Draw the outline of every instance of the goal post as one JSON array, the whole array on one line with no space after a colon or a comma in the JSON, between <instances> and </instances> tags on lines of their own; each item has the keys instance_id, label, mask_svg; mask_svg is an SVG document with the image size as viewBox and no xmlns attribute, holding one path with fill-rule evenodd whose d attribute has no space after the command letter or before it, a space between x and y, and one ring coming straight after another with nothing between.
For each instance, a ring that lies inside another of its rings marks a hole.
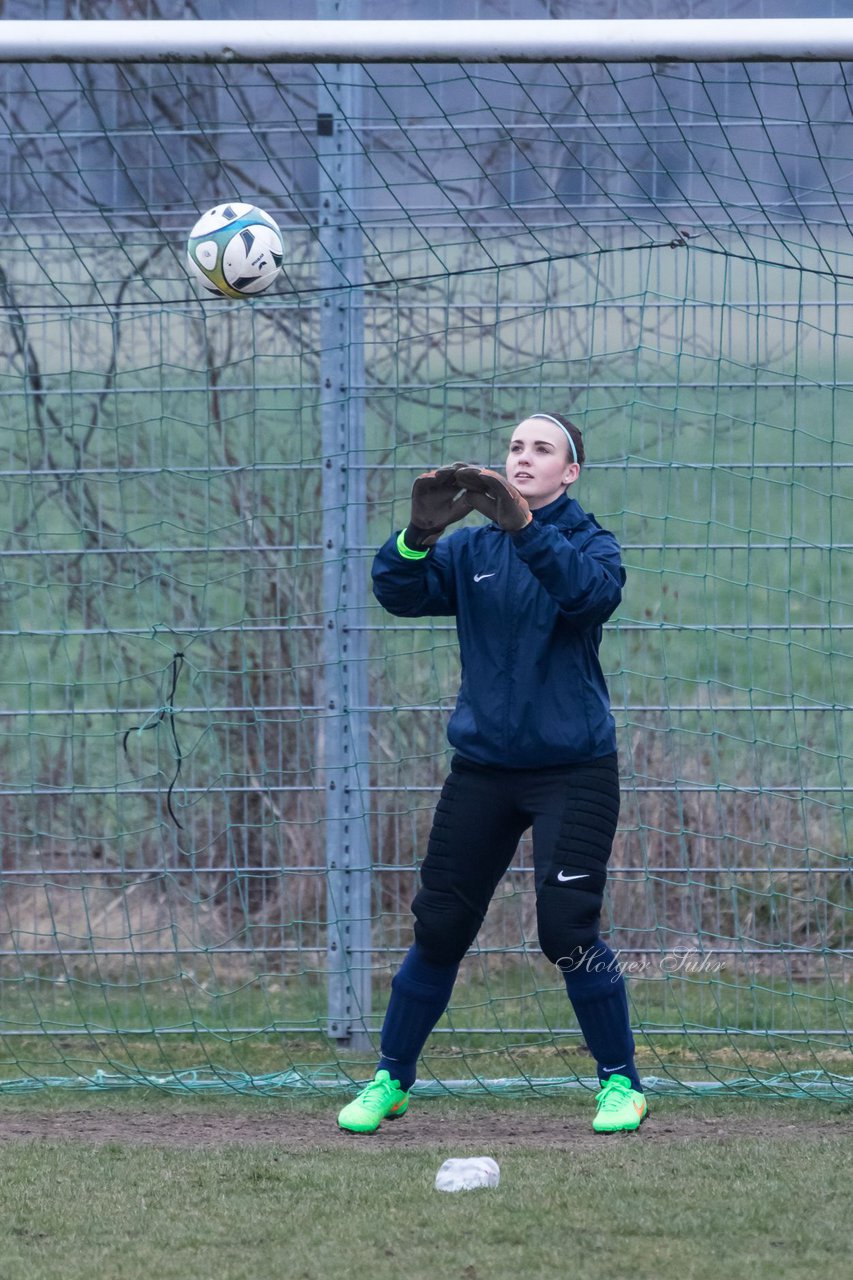
<instances>
[{"instance_id":1,"label":"goal post","mask_svg":"<svg viewBox=\"0 0 853 1280\"><path fill-rule=\"evenodd\" d=\"M406 519L413 476L458 456L500 466L511 426L533 408L564 411L583 429L588 459L577 497L623 544L629 586L601 646L619 737L623 803L606 899L605 935L627 970L642 1073L650 1088L850 1097L850 689L853 685L853 234L853 19L548 22L0 22L0 328L8 357L0 377L2 646L0 765L0 1090L62 1084L255 1091L336 1087L371 1074L390 979L410 941L410 903L448 756L444 731L460 677L453 619L389 619L370 596L372 553ZM594 1075L559 977L538 953L531 850L523 839L423 1062L422 1090L572 1087ZM184 270L184 239L200 212L225 198L251 200L277 219L287 246L280 286L250 302L198 296Z\"/></svg>"}]
</instances>

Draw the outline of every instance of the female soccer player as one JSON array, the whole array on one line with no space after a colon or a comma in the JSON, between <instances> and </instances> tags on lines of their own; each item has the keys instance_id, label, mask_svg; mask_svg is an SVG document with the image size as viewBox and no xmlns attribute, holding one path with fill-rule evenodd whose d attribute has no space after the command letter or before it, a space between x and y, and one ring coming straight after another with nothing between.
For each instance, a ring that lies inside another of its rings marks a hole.
<instances>
[{"instance_id":1,"label":"female soccer player","mask_svg":"<svg viewBox=\"0 0 853 1280\"><path fill-rule=\"evenodd\" d=\"M636 1070L624 980L614 953L598 936L602 898L620 805L614 721L598 656L603 624L619 605L625 578L618 542L566 494L585 461L581 431L558 413L533 413L513 431L504 478L494 471L459 463L419 476L413 486L411 523L379 550L373 566L374 593L382 605L396 616L455 615L463 665L461 685L447 735L455 753L438 803L414 906L414 943L392 982L375 1079L338 1114L341 1128L363 1134L406 1112L421 1050L450 999L460 962L476 937L491 899L525 829L532 828L538 933L541 950L562 972L583 1037L596 1060L601 1085L593 1127L598 1133L636 1129L649 1111ZM446 528L474 510L490 518L490 525L458 530L439 543Z\"/></svg>"}]
</instances>

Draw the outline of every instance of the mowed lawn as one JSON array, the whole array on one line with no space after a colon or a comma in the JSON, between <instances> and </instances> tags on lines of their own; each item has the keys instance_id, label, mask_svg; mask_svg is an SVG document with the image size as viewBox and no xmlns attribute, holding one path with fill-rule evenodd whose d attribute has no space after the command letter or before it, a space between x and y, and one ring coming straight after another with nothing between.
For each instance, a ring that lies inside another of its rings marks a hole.
<instances>
[{"instance_id":1,"label":"mowed lawn","mask_svg":"<svg viewBox=\"0 0 853 1280\"><path fill-rule=\"evenodd\" d=\"M588 1130L590 1097L504 1102L419 1101L430 1136L443 1116L440 1139L416 1146L417 1117L411 1114L380 1141L341 1138L333 1123L339 1098L326 1105L255 1100L159 1099L143 1095L3 1098L0 1121L11 1133L0 1139L0 1274L4 1280L321 1280L342 1275L357 1280L520 1280L531 1277L685 1280L776 1280L780 1277L849 1280L853 1247L849 1191L853 1178L853 1113L848 1103L659 1099L641 1135L594 1139ZM450 1195L434 1191L435 1171L448 1155L492 1154L502 1166L500 1188ZM285 1114L287 1141L251 1141L252 1120ZM63 1137L63 1109L73 1109L72 1139ZM472 1151L471 1106L482 1134ZM198 1122L199 1144L186 1140Z\"/></svg>"}]
</instances>

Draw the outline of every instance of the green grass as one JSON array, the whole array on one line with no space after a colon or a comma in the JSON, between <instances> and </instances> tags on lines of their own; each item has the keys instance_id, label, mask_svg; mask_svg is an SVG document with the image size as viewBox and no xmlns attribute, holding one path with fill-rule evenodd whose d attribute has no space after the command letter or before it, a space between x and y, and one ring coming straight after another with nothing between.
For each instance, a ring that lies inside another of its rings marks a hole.
<instances>
[{"instance_id":1,"label":"green grass","mask_svg":"<svg viewBox=\"0 0 853 1280\"><path fill-rule=\"evenodd\" d=\"M451 1138L453 1109L445 1105L449 1140L407 1150L315 1142L294 1153L271 1144L215 1146L204 1151L116 1142L96 1146L50 1140L0 1146L0 1222L4 1275L20 1280L90 1280L93 1275L118 1280L252 1280L277 1274L291 1280L327 1280L344 1274L352 1280L514 1280L576 1273L606 1275L612 1280L719 1280L723 1276L773 1280L846 1280L853 1243L848 1203L853 1147L826 1134L826 1125L796 1125L796 1136L759 1132L764 1111L750 1104L708 1104L704 1118L726 1117L725 1136L691 1142L678 1140L679 1118L699 1115L696 1105L661 1102L655 1113L673 1132L673 1141L645 1141L645 1136L589 1143L580 1110L569 1101L559 1107L565 1136L559 1148L541 1149L522 1143L527 1119L556 1116L557 1107L539 1103L509 1108L482 1103L494 1116L494 1140L486 1145L502 1166L499 1189L451 1196L433 1190L437 1167L450 1154L465 1154ZM802 1103L786 1108L786 1120L827 1120L828 1109ZM211 1107L198 1102L180 1107L181 1114L210 1115ZM513 1147L501 1145L501 1130L523 1135ZM34 1109L31 1101L15 1106L23 1120ZM226 1111L246 1113L248 1105L232 1103ZM847 1113L836 1113L837 1124L850 1126ZM272 1106L254 1103L260 1119ZM735 1136L740 1120L749 1136Z\"/></svg>"}]
</instances>

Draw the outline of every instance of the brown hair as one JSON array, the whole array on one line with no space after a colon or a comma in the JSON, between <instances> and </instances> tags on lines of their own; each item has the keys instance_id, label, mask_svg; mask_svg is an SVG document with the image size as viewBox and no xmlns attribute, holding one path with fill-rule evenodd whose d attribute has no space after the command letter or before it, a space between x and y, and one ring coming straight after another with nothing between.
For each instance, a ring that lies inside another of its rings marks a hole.
<instances>
[{"instance_id":1,"label":"brown hair","mask_svg":"<svg viewBox=\"0 0 853 1280\"><path fill-rule=\"evenodd\" d=\"M530 415L534 417L541 416L551 419L562 427L569 436L574 447L577 462L582 469L585 462L585 452L581 430L560 413L549 411L538 414ZM571 449L569 449L570 461L571 457Z\"/></svg>"}]
</instances>

